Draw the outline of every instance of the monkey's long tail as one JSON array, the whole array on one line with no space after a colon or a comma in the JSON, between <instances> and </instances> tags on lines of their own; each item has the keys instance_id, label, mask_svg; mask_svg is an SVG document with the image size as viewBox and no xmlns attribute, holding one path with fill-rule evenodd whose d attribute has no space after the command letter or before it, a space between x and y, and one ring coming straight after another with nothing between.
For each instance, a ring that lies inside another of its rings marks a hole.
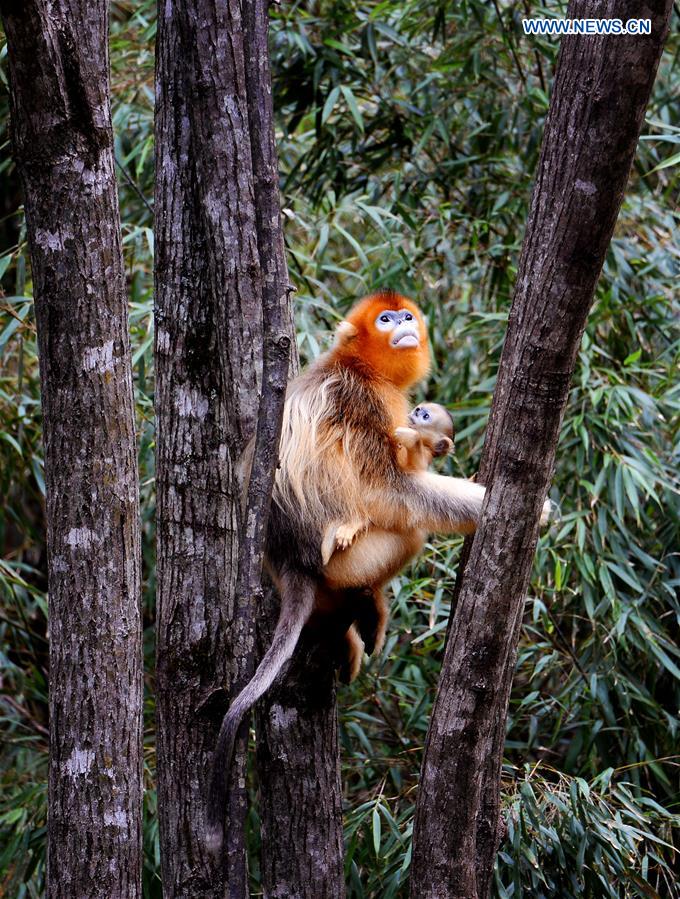
<instances>
[{"instance_id":1,"label":"monkey's long tail","mask_svg":"<svg viewBox=\"0 0 680 899\"><path fill-rule=\"evenodd\" d=\"M292 657L302 630L312 612L314 604L314 582L301 574L282 576L280 586L281 600L280 613L271 644L261 661L253 677L232 703L222 723L214 756L207 805L206 845L213 853L220 850L223 839L223 828L228 796L230 772L236 738L243 717L270 687L286 662Z\"/></svg>"}]
</instances>

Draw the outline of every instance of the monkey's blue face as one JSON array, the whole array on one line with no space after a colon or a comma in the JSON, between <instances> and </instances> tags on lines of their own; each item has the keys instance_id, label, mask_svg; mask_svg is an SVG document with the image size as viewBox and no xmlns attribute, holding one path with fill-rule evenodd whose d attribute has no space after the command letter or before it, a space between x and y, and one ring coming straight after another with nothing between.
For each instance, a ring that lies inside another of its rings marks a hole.
<instances>
[{"instance_id":1,"label":"monkey's blue face","mask_svg":"<svg viewBox=\"0 0 680 899\"><path fill-rule=\"evenodd\" d=\"M428 426L432 424L432 417L430 412L425 408L421 406L418 406L410 412L408 417L411 423L415 427L422 426Z\"/></svg>"},{"instance_id":2,"label":"monkey's blue face","mask_svg":"<svg viewBox=\"0 0 680 899\"><path fill-rule=\"evenodd\" d=\"M417 348L420 343L420 334L418 321L412 312L403 309L398 311L382 310L375 320L375 326L378 331L385 332L391 332L389 340L390 346L396 349Z\"/></svg>"}]
</instances>

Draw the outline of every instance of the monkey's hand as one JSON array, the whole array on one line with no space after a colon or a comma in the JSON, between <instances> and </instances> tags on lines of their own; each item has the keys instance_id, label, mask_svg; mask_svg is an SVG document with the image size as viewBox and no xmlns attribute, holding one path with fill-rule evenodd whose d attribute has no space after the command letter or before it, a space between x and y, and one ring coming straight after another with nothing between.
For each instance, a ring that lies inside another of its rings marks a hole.
<instances>
[{"instance_id":1,"label":"monkey's hand","mask_svg":"<svg viewBox=\"0 0 680 899\"><path fill-rule=\"evenodd\" d=\"M366 524L360 520L346 524L342 524L336 529L335 536L335 548L338 550L344 550L351 546L361 531L365 530Z\"/></svg>"},{"instance_id":2,"label":"monkey's hand","mask_svg":"<svg viewBox=\"0 0 680 899\"><path fill-rule=\"evenodd\" d=\"M360 532L364 531L368 527L368 523L362 520L354 520L348 523L331 523L327 528L324 534L321 547L322 564L327 565L336 550L344 550L351 546Z\"/></svg>"},{"instance_id":3,"label":"monkey's hand","mask_svg":"<svg viewBox=\"0 0 680 899\"><path fill-rule=\"evenodd\" d=\"M419 435L417 431L411 428L405 427L398 427L394 433L396 440L407 449L412 449L416 444L419 438Z\"/></svg>"},{"instance_id":4,"label":"monkey's hand","mask_svg":"<svg viewBox=\"0 0 680 899\"><path fill-rule=\"evenodd\" d=\"M546 499L543 506L540 521L540 526L545 526L559 519L560 517L558 505L549 499ZM476 483L477 479L477 473L474 473L468 480Z\"/></svg>"}]
</instances>

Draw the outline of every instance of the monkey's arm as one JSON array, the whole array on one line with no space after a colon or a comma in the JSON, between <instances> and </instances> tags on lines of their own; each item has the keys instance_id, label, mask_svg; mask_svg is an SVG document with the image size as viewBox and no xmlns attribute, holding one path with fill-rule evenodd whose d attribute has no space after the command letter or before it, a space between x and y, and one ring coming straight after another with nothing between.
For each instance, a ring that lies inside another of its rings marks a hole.
<instances>
[{"instance_id":1,"label":"monkey's arm","mask_svg":"<svg viewBox=\"0 0 680 899\"><path fill-rule=\"evenodd\" d=\"M395 431L395 437L399 443L407 449L412 449L419 440L419 434L415 429L407 427L398 427Z\"/></svg>"},{"instance_id":2,"label":"monkey's arm","mask_svg":"<svg viewBox=\"0 0 680 899\"><path fill-rule=\"evenodd\" d=\"M464 479L450 477L426 471L407 475L392 495L397 507L405 505L404 514L410 525L432 532L447 533L473 533L480 516L483 500L486 492L483 486Z\"/></svg>"},{"instance_id":3,"label":"monkey's arm","mask_svg":"<svg viewBox=\"0 0 680 899\"><path fill-rule=\"evenodd\" d=\"M400 468L406 471L426 470L432 459L432 454L426 450L422 435L414 429L409 427L399 427L395 429L394 436L398 444L396 459Z\"/></svg>"},{"instance_id":4,"label":"monkey's arm","mask_svg":"<svg viewBox=\"0 0 680 899\"><path fill-rule=\"evenodd\" d=\"M475 530L480 516L485 490L483 486L464 479L450 477L428 472L417 472L412 474L400 473L399 477L394 479L381 498L379 490L368 497L370 518L375 526L387 529L421 528L430 532L449 533L470 533ZM541 521L544 525L550 519L551 501L546 500Z\"/></svg>"}]
</instances>

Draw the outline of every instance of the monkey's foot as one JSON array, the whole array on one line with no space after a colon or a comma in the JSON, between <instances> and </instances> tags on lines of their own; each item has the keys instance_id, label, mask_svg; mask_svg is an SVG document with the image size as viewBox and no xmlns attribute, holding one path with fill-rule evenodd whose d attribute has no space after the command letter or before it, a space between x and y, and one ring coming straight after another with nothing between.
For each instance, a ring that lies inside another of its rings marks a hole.
<instances>
[{"instance_id":1,"label":"monkey's foot","mask_svg":"<svg viewBox=\"0 0 680 899\"><path fill-rule=\"evenodd\" d=\"M386 614L378 618L370 614L358 619L357 625L361 637L364 642L365 647L365 651L369 656L380 653L384 645L386 635L387 619Z\"/></svg>"},{"instance_id":2,"label":"monkey's foot","mask_svg":"<svg viewBox=\"0 0 680 899\"><path fill-rule=\"evenodd\" d=\"M356 616L355 625L364 644L365 651L369 656L381 651L384 644L388 617L388 606L382 591L368 588L361 588L354 590L352 598L354 611Z\"/></svg>"}]
</instances>

